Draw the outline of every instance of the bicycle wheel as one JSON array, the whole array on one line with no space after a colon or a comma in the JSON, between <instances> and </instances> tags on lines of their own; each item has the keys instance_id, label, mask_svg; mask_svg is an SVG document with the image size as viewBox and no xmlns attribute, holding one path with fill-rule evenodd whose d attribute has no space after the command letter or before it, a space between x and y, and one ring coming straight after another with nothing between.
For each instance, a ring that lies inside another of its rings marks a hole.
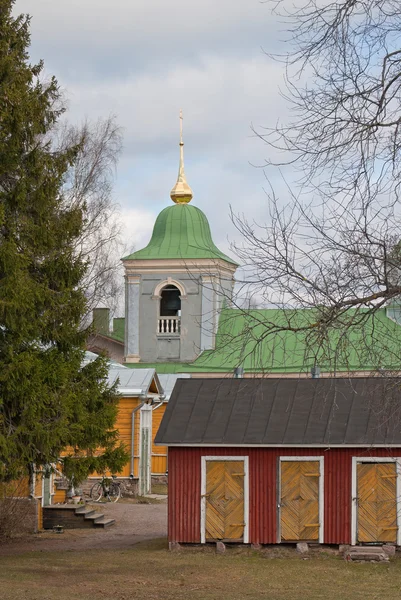
<instances>
[{"instance_id":1,"label":"bicycle wheel","mask_svg":"<svg viewBox=\"0 0 401 600\"><path fill-rule=\"evenodd\" d=\"M120 485L114 482L113 481L110 485L108 496L110 501L113 502L117 502L121 496L121 492Z\"/></svg>"},{"instance_id":2,"label":"bicycle wheel","mask_svg":"<svg viewBox=\"0 0 401 600\"><path fill-rule=\"evenodd\" d=\"M101 498L103 495L103 490L102 486L100 482L96 482L92 487L90 492L90 496L91 498L94 502L98 502Z\"/></svg>"}]
</instances>

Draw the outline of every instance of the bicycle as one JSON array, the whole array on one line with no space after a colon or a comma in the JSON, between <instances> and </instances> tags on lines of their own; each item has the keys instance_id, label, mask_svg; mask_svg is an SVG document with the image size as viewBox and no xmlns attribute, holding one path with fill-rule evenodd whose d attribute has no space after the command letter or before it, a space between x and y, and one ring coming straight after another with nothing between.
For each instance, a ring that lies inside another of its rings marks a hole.
<instances>
[{"instance_id":1,"label":"bicycle","mask_svg":"<svg viewBox=\"0 0 401 600\"><path fill-rule=\"evenodd\" d=\"M103 476L101 481L95 483L92 487L90 491L90 498L95 502L99 502L103 498L107 498L111 502L117 502L121 496L121 492L120 483L115 480L115 476L112 476L112 479Z\"/></svg>"}]
</instances>

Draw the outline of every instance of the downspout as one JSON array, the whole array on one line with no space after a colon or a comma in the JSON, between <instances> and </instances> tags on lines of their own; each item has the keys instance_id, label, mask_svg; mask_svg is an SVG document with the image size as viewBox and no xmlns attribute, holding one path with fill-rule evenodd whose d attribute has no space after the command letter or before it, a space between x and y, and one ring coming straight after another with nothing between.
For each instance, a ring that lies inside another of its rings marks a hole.
<instances>
[{"instance_id":1,"label":"downspout","mask_svg":"<svg viewBox=\"0 0 401 600\"><path fill-rule=\"evenodd\" d=\"M29 475L30 493L31 498L35 498L36 478L36 471L35 464L31 463L29 467Z\"/></svg>"},{"instance_id":2,"label":"downspout","mask_svg":"<svg viewBox=\"0 0 401 600\"><path fill-rule=\"evenodd\" d=\"M160 407L164 402L166 397L163 393L162 395L160 395L158 403L157 402L154 406L152 403L152 411L153 411Z\"/></svg>"},{"instance_id":3,"label":"downspout","mask_svg":"<svg viewBox=\"0 0 401 600\"><path fill-rule=\"evenodd\" d=\"M132 410L131 417L131 450L130 473L130 477L134 478L134 445L135 423L135 413L142 408L146 401L147 397L143 395L140 395L139 398L144 398L144 399L137 407Z\"/></svg>"}]
</instances>

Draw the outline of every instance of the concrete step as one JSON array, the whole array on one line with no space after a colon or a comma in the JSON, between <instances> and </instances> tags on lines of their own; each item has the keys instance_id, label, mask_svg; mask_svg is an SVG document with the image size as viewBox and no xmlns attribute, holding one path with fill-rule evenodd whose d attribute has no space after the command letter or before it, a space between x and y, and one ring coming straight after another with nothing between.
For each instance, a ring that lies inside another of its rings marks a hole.
<instances>
[{"instance_id":1,"label":"concrete step","mask_svg":"<svg viewBox=\"0 0 401 600\"><path fill-rule=\"evenodd\" d=\"M98 520L104 518L104 514L93 511L91 511L91 514L85 516L84 519L86 521L91 521L94 523Z\"/></svg>"},{"instance_id":2,"label":"concrete step","mask_svg":"<svg viewBox=\"0 0 401 600\"><path fill-rule=\"evenodd\" d=\"M75 513L78 514L79 514L86 511L87 510L88 510L86 506L84 505L82 505L76 508L75 509Z\"/></svg>"},{"instance_id":3,"label":"concrete step","mask_svg":"<svg viewBox=\"0 0 401 600\"><path fill-rule=\"evenodd\" d=\"M113 519L108 519L103 516L100 518L96 519L93 523L95 527L105 528L111 526L115 524L115 520Z\"/></svg>"},{"instance_id":4,"label":"concrete step","mask_svg":"<svg viewBox=\"0 0 401 600\"><path fill-rule=\"evenodd\" d=\"M367 545L365 546L359 545L355 546L351 546L347 549L351 552L381 552L383 547L382 545Z\"/></svg>"},{"instance_id":5,"label":"concrete step","mask_svg":"<svg viewBox=\"0 0 401 600\"><path fill-rule=\"evenodd\" d=\"M93 527L93 523L85 519L86 510L84 514L81 507L78 508L73 505L52 505L43 508L43 529L53 529L53 526L62 525L64 529L79 529ZM81 512L77 514L76 511L81 509ZM87 511L90 513L93 511Z\"/></svg>"},{"instance_id":6,"label":"concrete step","mask_svg":"<svg viewBox=\"0 0 401 600\"><path fill-rule=\"evenodd\" d=\"M86 518L97 513L95 512L97 511L88 509L82 508L80 509L75 510L75 515L84 517L85 518Z\"/></svg>"},{"instance_id":7,"label":"concrete step","mask_svg":"<svg viewBox=\"0 0 401 600\"><path fill-rule=\"evenodd\" d=\"M384 551L382 546L355 546L347 549L344 553L344 558L349 561L361 561L388 562L389 558L388 554Z\"/></svg>"},{"instance_id":8,"label":"concrete step","mask_svg":"<svg viewBox=\"0 0 401 600\"><path fill-rule=\"evenodd\" d=\"M104 514L100 513L93 509L89 509L84 506L77 507L69 504L67 505L53 505L43 508L43 529L53 529L54 527L61 526L65 529L78 529L98 527L104 528L115 523L114 519L106 519Z\"/></svg>"}]
</instances>

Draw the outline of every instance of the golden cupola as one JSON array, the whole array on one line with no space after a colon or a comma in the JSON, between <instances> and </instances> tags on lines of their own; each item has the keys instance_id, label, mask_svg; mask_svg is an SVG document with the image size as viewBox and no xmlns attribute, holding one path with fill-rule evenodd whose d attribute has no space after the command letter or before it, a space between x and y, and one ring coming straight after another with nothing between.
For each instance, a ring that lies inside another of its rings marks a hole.
<instances>
[{"instance_id":1,"label":"golden cupola","mask_svg":"<svg viewBox=\"0 0 401 600\"><path fill-rule=\"evenodd\" d=\"M188 204L191 200L193 196L193 192L187 182L184 169L184 153L183 146L184 148L183 137L183 119L182 110L180 110L180 158L178 175L176 184L175 184L170 193L170 196L174 203L179 204Z\"/></svg>"}]
</instances>

